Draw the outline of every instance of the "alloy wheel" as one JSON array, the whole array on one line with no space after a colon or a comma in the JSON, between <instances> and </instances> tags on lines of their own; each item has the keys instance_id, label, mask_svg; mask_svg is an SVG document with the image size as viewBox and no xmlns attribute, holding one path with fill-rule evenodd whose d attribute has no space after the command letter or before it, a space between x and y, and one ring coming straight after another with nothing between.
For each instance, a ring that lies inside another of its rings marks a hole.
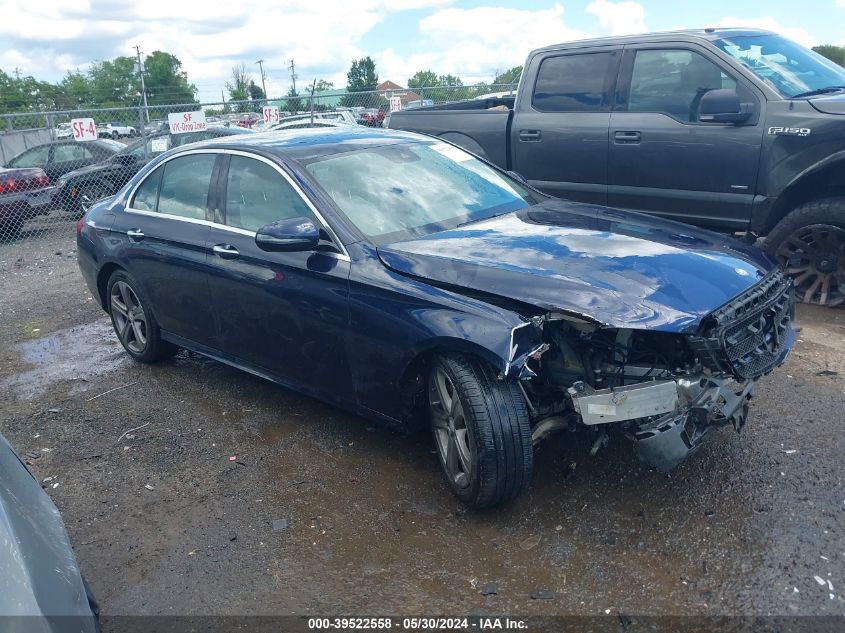
<instances>
[{"instance_id":1,"label":"alloy wheel","mask_svg":"<svg viewBox=\"0 0 845 633\"><path fill-rule=\"evenodd\" d=\"M84 213L87 213L94 204L107 195L104 189L97 185L86 186L81 192L79 200L81 208Z\"/></svg>"},{"instance_id":2,"label":"alloy wheel","mask_svg":"<svg viewBox=\"0 0 845 633\"><path fill-rule=\"evenodd\" d=\"M123 281L118 281L112 285L110 296L110 304L112 320L117 334L126 348L135 353L142 354L147 346L148 334L148 325L146 316L137 295L130 285Z\"/></svg>"},{"instance_id":3,"label":"alloy wheel","mask_svg":"<svg viewBox=\"0 0 845 633\"><path fill-rule=\"evenodd\" d=\"M433 369L429 383L429 402L434 436L447 476L459 487L464 488L470 484L470 473L472 465L473 447L462 403L452 380L443 368L438 366Z\"/></svg>"},{"instance_id":4,"label":"alloy wheel","mask_svg":"<svg viewBox=\"0 0 845 633\"><path fill-rule=\"evenodd\" d=\"M832 225L816 224L802 227L793 232L778 248L776 254L787 274L793 278L797 299L803 302L827 306L835 306L845 304L845 229Z\"/></svg>"}]
</instances>

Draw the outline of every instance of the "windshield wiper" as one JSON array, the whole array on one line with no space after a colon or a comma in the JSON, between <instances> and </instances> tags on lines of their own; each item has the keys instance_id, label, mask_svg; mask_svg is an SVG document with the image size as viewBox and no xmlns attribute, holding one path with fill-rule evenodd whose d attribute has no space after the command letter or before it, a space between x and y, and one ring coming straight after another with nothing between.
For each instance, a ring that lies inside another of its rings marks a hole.
<instances>
[{"instance_id":1,"label":"windshield wiper","mask_svg":"<svg viewBox=\"0 0 845 633\"><path fill-rule=\"evenodd\" d=\"M828 86L825 87L809 91L797 94L792 96L792 99L809 97L819 95L832 93L840 91L845 90L845 86Z\"/></svg>"}]
</instances>

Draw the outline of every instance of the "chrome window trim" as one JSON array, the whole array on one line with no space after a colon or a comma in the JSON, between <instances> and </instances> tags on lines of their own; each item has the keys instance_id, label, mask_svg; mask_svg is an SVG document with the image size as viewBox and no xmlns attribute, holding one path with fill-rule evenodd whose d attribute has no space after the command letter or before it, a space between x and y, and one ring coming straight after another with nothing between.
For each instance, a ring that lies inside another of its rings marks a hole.
<instances>
[{"instance_id":1,"label":"chrome window trim","mask_svg":"<svg viewBox=\"0 0 845 633\"><path fill-rule=\"evenodd\" d=\"M266 163L278 172L305 203L330 236L336 247L340 249L342 253L321 252L321 254L334 257L342 261L351 262L348 252L335 232L315 206L298 185L280 166L265 157L244 150L215 148L199 148L177 153L162 160L155 169L159 168L173 159L196 154L225 154L242 156ZM130 191L126 199L127 203L124 207L124 212L136 214L169 219L207 226L255 238L256 232L206 220L201 220L170 214L133 208L129 204L133 202L137 190L146 180L148 176L136 184Z\"/></svg>"}]
</instances>

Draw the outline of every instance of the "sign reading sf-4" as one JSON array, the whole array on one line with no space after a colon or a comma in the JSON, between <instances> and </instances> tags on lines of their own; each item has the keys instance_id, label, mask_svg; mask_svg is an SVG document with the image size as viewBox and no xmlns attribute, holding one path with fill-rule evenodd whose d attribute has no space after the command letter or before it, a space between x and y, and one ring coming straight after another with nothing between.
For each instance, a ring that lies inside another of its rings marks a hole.
<instances>
[{"instance_id":1,"label":"sign reading sf-4","mask_svg":"<svg viewBox=\"0 0 845 633\"><path fill-rule=\"evenodd\" d=\"M175 134L202 131L207 129L206 117L203 111L196 111L192 112L170 113L168 116L168 121L171 134Z\"/></svg>"},{"instance_id":2,"label":"sign reading sf-4","mask_svg":"<svg viewBox=\"0 0 845 633\"><path fill-rule=\"evenodd\" d=\"M93 118L79 118L71 120L71 125L74 141L81 141L96 140L98 136L97 130Z\"/></svg>"}]
</instances>

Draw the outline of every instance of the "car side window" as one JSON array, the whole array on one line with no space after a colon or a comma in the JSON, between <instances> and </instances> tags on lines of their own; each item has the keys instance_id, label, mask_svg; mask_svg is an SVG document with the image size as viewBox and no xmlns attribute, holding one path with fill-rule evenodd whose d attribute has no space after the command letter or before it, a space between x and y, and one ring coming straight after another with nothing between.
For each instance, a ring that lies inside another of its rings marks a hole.
<instances>
[{"instance_id":1,"label":"car side window","mask_svg":"<svg viewBox=\"0 0 845 633\"><path fill-rule=\"evenodd\" d=\"M736 80L722 71L718 66L700 54L689 50L679 49L649 50L636 51L632 72L628 111L664 113L682 122L698 122L700 99L709 90L725 88L736 89Z\"/></svg>"},{"instance_id":2,"label":"car side window","mask_svg":"<svg viewBox=\"0 0 845 633\"><path fill-rule=\"evenodd\" d=\"M602 52L575 54L550 57L543 59L539 68L531 104L538 110L546 112L592 112L608 110L610 105L610 96L608 92L608 74L611 70L615 52Z\"/></svg>"},{"instance_id":3,"label":"car side window","mask_svg":"<svg viewBox=\"0 0 845 633\"><path fill-rule=\"evenodd\" d=\"M279 220L297 217L307 217L313 219L309 206L278 171L263 161L241 156L233 155L230 161L226 186L226 225L234 227L254 231L269 223Z\"/></svg>"},{"instance_id":4,"label":"car side window","mask_svg":"<svg viewBox=\"0 0 845 633\"><path fill-rule=\"evenodd\" d=\"M164 170L164 166L160 166L151 173L142 183L138 188L129 206L134 209L150 211L155 211L158 198L159 188L162 174Z\"/></svg>"},{"instance_id":5,"label":"car side window","mask_svg":"<svg viewBox=\"0 0 845 633\"><path fill-rule=\"evenodd\" d=\"M56 146L54 150L53 161L55 163L75 161L84 161L93 159L92 153L79 142L74 144L65 144Z\"/></svg>"},{"instance_id":6,"label":"car side window","mask_svg":"<svg viewBox=\"0 0 845 633\"><path fill-rule=\"evenodd\" d=\"M165 163L159 193L158 212L194 219L205 220L212 172L216 158L216 154L201 153L184 156L173 159Z\"/></svg>"},{"instance_id":7,"label":"car side window","mask_svg":"<svg viewBox=\"0 0 845 633\"><path fill-rule=\"evenodd\" d=\"M9 162L9 166L14 167L42 167L47 164L49 156L49 145L44 145L27 150L20 155Z\"/></svg>"}]
</instances>

